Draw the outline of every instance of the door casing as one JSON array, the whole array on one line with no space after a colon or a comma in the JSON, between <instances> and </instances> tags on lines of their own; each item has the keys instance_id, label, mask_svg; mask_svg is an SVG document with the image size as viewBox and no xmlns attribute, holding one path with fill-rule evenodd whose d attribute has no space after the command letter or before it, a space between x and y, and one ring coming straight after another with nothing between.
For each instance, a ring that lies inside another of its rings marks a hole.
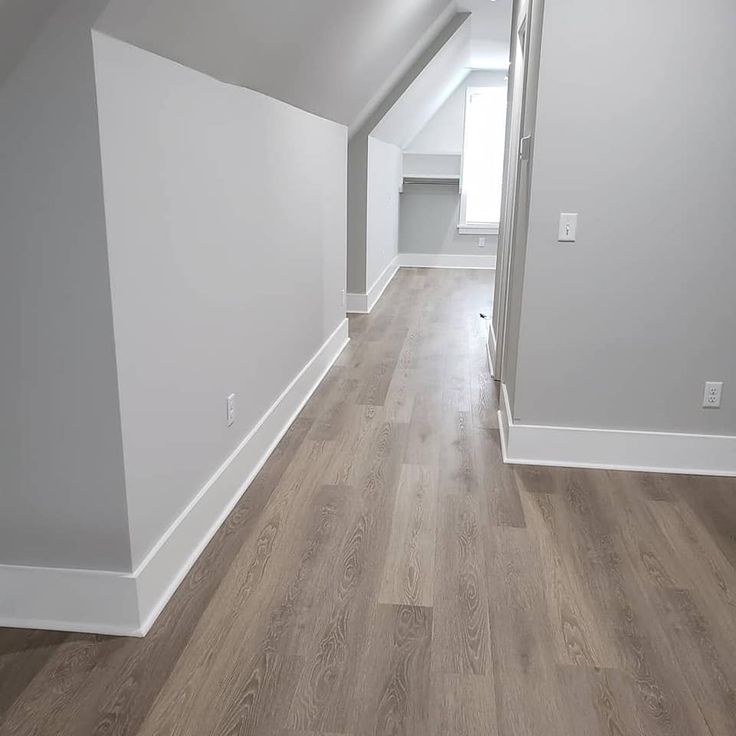
<instances>
[{"instance_id":1,"label":"door casing","mask_svg":"<svg viewBox=\"0 0 736 736\"><path fill-rule=\"evenodd\" d=\"M509 79L509 94L504 175L504 188L498 250L492 330L493 334L489 338L489 352L492 358L495 379L504 383L513 408L512 398L515 392L516 360L517 356L528 226L536 115L536 105L541 49L543 9L544 0L515 0L512 30L512 52Z\"/></svg>"}]
</instances>

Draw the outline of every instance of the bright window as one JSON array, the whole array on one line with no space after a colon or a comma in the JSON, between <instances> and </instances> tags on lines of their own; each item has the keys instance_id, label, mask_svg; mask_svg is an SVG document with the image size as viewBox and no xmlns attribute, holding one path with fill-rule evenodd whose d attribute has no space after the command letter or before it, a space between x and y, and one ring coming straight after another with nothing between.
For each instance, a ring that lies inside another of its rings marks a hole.
<instances>
[{"instance_id":1,"label":"bright window","mask_svg":"<svg viewBox=\"0 0 736 736\"><path fill-rule=\"evenodd\" d=\"M500 216L505 138L507 87L490 87L486 88L471 88L467 90L462 168L460 228L497 230Z\"/></svg>"}]
</instances>

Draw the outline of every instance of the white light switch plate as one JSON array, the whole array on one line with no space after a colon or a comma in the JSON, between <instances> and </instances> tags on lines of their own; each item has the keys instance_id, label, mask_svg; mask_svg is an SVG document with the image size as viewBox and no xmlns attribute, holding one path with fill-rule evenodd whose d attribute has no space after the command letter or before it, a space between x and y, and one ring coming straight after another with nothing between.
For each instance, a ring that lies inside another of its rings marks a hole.
<instances>
[{"instance_id":1,"label":"white light switch plate","mask_svg":"<svg viewBox=\"0 0 736 736\"><path fill-rule=\"evenodd\" d=\"M558 240L560 242L575 242L578 222L578 213L561 213L560 218Z\"/></svg>"},{"instance_id":2,"label":"white light switch plate","mask_svg":"<svg viewBox=\"0 0 736 736\"><path fill-rule=\"evenodd\" d=\"M231 394L227 397L226 414L226 423L228 427L233 425L235 421L235 394Z\"/></svg>"}]
</instances>

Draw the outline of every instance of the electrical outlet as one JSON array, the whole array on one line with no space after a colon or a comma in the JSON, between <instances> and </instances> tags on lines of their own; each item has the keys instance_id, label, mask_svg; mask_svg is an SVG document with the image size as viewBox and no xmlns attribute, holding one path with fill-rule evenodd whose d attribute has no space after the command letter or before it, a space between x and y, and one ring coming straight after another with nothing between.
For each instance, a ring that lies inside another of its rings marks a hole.
<instances>
[{"instance_id":1,"label":"electrical outlet","mask_svg":"<svg viewBox=\"0 0 736 736\"><path fill-rule=\"evenodd\" d=\"M705 386L703 402L703 408L717 409L721 407L721 402L723 383L721 382L706 382Z\"/></svg>"},{"instance_id":2,"label":"electrical outlet","mask_svg":"<svg viewBox=\"0 0 736 736\"><path fill-rule=\"evenodd\" d=\"M231 394L227 397L226 412L226 421L228 427L233 425L235 421L235 394Z\"/></svg>"},{"instance_id":3,"label":"electrical outlet","mask_svg":"<svg viewBox=\"0 0 736 736\"><path fill-rule=\"evenodd\" d=\"M481 248L485 248L486 246L486 238L484 237L479 237L478 243L478 247Z\"/></svg>"},{"instance_id":4,"label":"electrical outlet","mask_svg":"<svg viewBox=\"0 0 736 736\"><path fill-rule=\"evenodd\" d=\"M346 293L345 289L342 289L341 292L341 303L344 308L346 305Z\"/></svg>"}]
</instances>

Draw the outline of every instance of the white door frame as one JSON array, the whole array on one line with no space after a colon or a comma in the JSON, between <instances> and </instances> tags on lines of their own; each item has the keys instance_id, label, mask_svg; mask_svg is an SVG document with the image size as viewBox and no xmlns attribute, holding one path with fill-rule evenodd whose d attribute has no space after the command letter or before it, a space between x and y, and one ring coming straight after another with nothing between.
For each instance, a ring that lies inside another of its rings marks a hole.
<instances>
[{"instance_id":1,"label":"white door frame","mask_svg":"<svg viewBox=\"0 0 736 736\"><path fill-rule=\"evenodd\" d=\"M505 383L515 380L515 361L518 342L518 307L520 303L528 224L528 191L533 155L533 137L536 114L536 102L544 0L514 0L511 46L512 51L509 78L509 94L504 188L498 250L494 305L489 348L495 379ZM522 139L526 139L524 149L522 153Z\"/></svg>"}]
</instances>

